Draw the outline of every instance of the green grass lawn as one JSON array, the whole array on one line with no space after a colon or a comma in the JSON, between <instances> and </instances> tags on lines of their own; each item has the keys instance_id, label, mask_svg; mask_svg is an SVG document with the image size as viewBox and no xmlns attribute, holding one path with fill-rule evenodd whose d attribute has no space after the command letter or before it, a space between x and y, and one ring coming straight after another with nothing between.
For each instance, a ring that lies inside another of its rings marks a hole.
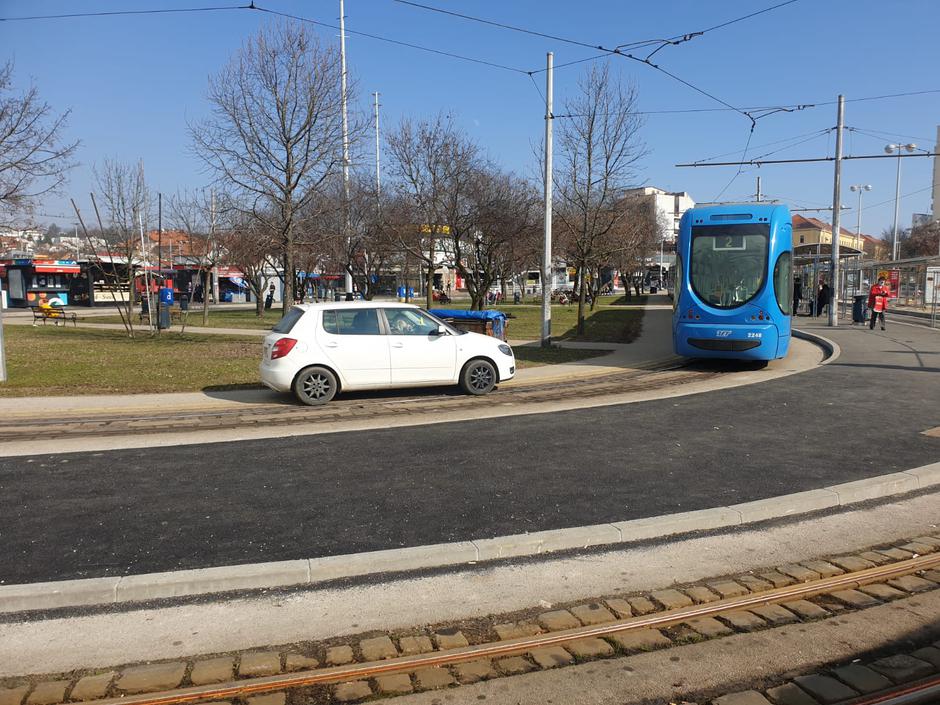
<instances>
[{"instance_id":1,"label":"green grass lawn","mask_svg":"<svg viewBox=\"0 0 940 705\"><path fill-rule=\"evenodd\" d=\"M240 309L230 310L221 309L210 310L206 327L217 328L270 329L282 318L280 308L268 311L261 317L257 316L255 310ZM85 315L80 315L80 320L92 323L114 323L118 324L122 323L120 315L105 315L101 316ZM190 308L186 323L187 327L203 327L202 308ZM138 318L135 312L133 319L136 328L138 322ZM175 326L177 321L173 320Z\"/></svg>"},{"instance_id":2,"label":"green grass lawn","mask_svg":"<svg viewBox=\"0 0 940 705\"><path fill-rule=\"evenodd\" d=\"M0 384L0 396L11 397L182 392L243 386L258 387L261 339L232 336L165 333L155 338L144 334L130 340L122 331L84 328L5 326L4 333L7 362L8 382ZM516 354L518 368L565 363L606 354L605 350L578 350L517 347Z\"/></svg>"},{"instance_id":3,"label":"green grass lawn","mask_svg":"<svg viewBox=\"0 0 940 705\"><path fill-rule=\"evenodd\" d=\"M54 327L4 326L8 381L0 384L0 396L46 396L124 393L179 392L236 385L257 384L261 349L261 340L218 335L208 336L165 334L158 337L141 336L130 340L122 331Z\"/></svg>"}]
</instances>

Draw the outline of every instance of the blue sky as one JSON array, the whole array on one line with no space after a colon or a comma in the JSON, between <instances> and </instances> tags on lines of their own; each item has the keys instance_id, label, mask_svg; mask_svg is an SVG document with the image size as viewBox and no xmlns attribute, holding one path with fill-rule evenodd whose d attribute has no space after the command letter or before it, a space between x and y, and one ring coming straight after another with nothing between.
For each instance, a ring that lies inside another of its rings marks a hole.
<instances>
[{"instance_id":1,"label":"blue sky","mask_svg":"<svg viewBox=\"0 0 940 705\"><path fill-rule=\"evenodd\" d=\"M205 85L244 40L271 18L255 10L220 12L0 22L3 58L15 58L18 84L34 80L44 99L60 109L72 108L68 134L83 141L67 192L86 206L92 185L91 166L105 158L144 162L149 183L166 194L205 184L208 178L188 150L187 122L206 115ZM934 0L802 0L657 53L658 64L737 107L832 102L840 92L847 96L846 125L882 135L846 134L846 154L881 154L885 142L903 139L932 150L940 117L940 92L901 98L850 102L863 97L940 89L939 3ZM371 114L371 92L381 92L382 124L388 128L404 116L424 117L446 109L504 167L529 175L537 172L532 150L542 137L544 73L527 76L350 35L346 43L350 74L358 86L357 106ZM603 46L697 31L775 4L780 0L663 0L656 2L529 0L425 0L427 4ZM532 71L544 68L546 51L554 51L556 65L599 53L589 49L460 20L385 0L346 0L347 27ZM734 111L648 114L641 136L650 151L642 165L641 184L688 192L698 201L713 200L735 175L736 168L677 168L673 165L729 152L728 160L739 158L748 136L749 120ZM786 200L793 208L831 205L832 167L831 163L748 168L724 192L722 200L745 199L755 192L755 176L762 175L764 194ZM834 150L834 138L815 134L835 125L834 104L782 114L759 119L748 154L755 157L790 143L763 145L803 135L810 140L769 158L824 156ZM848 185L870 183L874 190L865 195L862 230L876 235L894 223L895 160L846 161L843 174L844 227L856 228L855 198ZM641 110L658 111L723 107L646 66L614 56L611 67L638 86ZM222 5L223 0L0 0L0 17L58 13ZM903 162L901 224L909 226L911 213L930 211L931 159L918 157ZM336 24L339 0L257 0L260 6ZM560 114L584 64L555 71L555 112ZM67 198L48 197L41 214L70 214ZM317 29L325 41L338 41L336 30ZM70 227L73 217L54 220Z\"/></svg>"}]
</instances>

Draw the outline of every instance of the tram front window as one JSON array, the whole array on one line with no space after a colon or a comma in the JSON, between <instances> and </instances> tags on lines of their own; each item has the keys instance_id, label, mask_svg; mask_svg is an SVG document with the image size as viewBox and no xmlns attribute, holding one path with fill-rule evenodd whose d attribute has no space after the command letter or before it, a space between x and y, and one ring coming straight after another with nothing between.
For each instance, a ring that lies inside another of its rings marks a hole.
<instances>
[{"instance_id":1,"label":"tram front window","mask_svg":"<svg viewBox=\"0 0 940 705\"><path fill-rule=\"evenodd\" d=\"M763 285L766 273L769 236L769 224L750 223L746 224L706 225L693 227L689 275L691 287L698 297L710 307L729 309L743 305L755 297Z\"/></svg>"}]
</instances>

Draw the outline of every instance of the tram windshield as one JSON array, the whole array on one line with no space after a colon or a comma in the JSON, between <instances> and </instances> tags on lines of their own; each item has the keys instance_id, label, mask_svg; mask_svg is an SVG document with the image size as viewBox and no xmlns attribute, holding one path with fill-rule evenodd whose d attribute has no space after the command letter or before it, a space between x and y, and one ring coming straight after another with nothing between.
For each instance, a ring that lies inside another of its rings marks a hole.
<instances>
[{"instance_id":1,"label":"tram windshield","mask_svg":"<svg viewBox=\"0 0 940 705\"><path fill-rule=\"evenodd\" d=\"M689 271L689 278L693 290L700 299L712 307L729 309L743 305L755 297L763 286L766 272L769 235L769 224L757 223L706 225L693 227Z\"/></svg>"}]
</instances>

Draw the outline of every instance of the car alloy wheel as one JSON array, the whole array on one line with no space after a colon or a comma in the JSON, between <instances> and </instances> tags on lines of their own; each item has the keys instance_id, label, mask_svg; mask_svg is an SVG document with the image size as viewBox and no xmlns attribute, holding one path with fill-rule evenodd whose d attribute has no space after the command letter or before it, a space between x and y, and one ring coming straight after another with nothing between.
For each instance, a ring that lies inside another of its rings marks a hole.
<instances>
[{"instance_id":1,"label":"car alloy wheel","mask_svg":"<svg viewBox=\"0 0 940 705\"><path fill-rule=\"evenodd\" d=\"M492 364L486 360L479 359L470 362L464 369L461 379L461 386L465 392L474 395L481 395L486 394L492 390L496 383L496 371Z\"/></svg>"},{"instance_id":2,"label":"car alloy wheel","mask_svg":"<svg viewBox=\"0 0 940 705\"><path fill-rule=\"evenodd\" d=\"M302 372L295 381L294 386L295 394L300 401L308 405L314 405L323 404L329 401L335 396L337 389L337 382L335 376L326 368L314 367Z\"/></svg>"}]
</instances>

